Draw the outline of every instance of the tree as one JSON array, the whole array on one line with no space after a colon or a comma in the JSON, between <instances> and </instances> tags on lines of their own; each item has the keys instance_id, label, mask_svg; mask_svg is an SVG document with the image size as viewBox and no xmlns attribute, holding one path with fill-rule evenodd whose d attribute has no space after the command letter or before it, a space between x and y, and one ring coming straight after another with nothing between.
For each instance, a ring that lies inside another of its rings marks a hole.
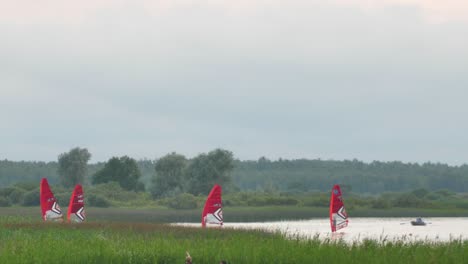
<instances>
[{"instance_id":1,"label":"tree","mask_svg":"<svg viewBox=\"0 0 468 264\"><path fill-rule=\"evenodd\" d=\"M207 194L215 183L222 185L230 182L231 178L230 173L234 167L234 161L232 152L221 149L217 149L205 154L201 154L194 158L187 168L188 188L188 192L196 195L202 193Z\"/></svg>"},{"instance_id":2,"label":"tree","mask_svg":"<svg viewBox=\"0 0 468 264\"><path fill-rule=\"evenodd\" d=\"M155 167L156 174L152 179L153 184L151 189L151 193L154 198L156 198L175 195L182 192L183 189L184 171L187 165L187 159L182 155L173 152L163 157L156 162Z\"/></svg>"},{"instance_id":3,"label":"tree","mask_svg":"<svg viewBox=\"0 0 468 264\"><path fill-rule=\"evenodd\" d=\"M124 156L119 158L113 157L105 164L103 168L95 173L92 178L92 183L94 184L105 183L113 181L118 182L123 189L130 190L139 191L144 190L144 185L137 180L141 177L141 173L139 169L135 160L127 156Z\"/></svg>"},{"instance_id":4,"label":"tree","mask_svg":"<svg viewBox=\"0 0 468 264\"><path fill-rule=\"evenodd\" d=\"M83 184L85 176L87 172L87 164L91 157L91 155L86 148L81 149L77 147L69 151L70 152L60 154L58 158L58 170L57 170L61 182L64 187L72 187L78 184Z\"/></svg>"}]
</instances>

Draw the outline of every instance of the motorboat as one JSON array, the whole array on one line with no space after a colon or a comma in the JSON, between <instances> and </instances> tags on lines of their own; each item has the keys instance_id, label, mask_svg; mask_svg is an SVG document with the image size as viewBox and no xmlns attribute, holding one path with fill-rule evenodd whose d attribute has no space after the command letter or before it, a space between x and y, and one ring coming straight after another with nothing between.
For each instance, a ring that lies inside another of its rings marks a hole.
<instances>
[{"instance_id":1,"label":"motorboat","mask_svg":"<svg viewBox=\"0 0 468 264\"><path fill-rule=\"evenodd\" d=\"M425 226L426 224L427 223L423 221L422 218L416 218L416 220L411 221L411 224L414 226Z\"/></svg>"}]
</instances>

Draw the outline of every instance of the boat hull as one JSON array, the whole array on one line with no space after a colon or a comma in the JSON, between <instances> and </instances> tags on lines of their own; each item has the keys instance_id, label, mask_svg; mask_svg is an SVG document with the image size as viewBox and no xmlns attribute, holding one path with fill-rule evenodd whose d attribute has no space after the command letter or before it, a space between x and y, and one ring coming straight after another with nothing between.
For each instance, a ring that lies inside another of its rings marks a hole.
<instances>
[{"instance_id":1,"label":"boat hull","mask_svg":"<svg viewBox=\"0 0 468 264\"><path fill-rule=\"evenodd\" d=\"M414 226L424 226L427 224L424 222L411 221L411 224Z\"/></svg>"}]
</instances>

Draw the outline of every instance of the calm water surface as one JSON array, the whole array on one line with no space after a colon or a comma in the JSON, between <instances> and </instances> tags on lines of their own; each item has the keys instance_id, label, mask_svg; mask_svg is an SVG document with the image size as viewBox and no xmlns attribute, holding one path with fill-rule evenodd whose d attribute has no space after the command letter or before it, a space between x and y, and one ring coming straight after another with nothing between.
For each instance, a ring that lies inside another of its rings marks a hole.
<instances>
[{"instance_id":1,"label":"calm water surface","mask_svg":"<svg viewBox=\"0 0 468 264\"><path fill-rule=\"evenodd\" d=\"M331 233L329 219L318 219L298 221L263 222L247 223L225 223L224 228L261 229L269 231L279 231L291 235L298 235L304 237L312 237L317 236L321 239L342 239L348 242L361 241L366 238L380 240L390 240L403 239L407 241L413 241L426 240L435 242L438 241L449 241L455 239L468 239L468 218L462 218L448 217L446 218L436 217L434 218L424 218L425 222L429 224L425 226L411 226L410 221L415 219L405 218L350 218L348 227L340 230L334 234ZM198 226L200 224L184 223L180 225Z\"/></svg>"}]
</instances>

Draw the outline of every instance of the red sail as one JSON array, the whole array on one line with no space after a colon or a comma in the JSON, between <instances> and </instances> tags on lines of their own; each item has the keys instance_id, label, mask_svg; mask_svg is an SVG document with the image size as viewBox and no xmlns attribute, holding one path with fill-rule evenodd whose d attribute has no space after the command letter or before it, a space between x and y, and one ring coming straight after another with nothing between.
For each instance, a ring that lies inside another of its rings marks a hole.
<instances>
[{"instance_id":1,"label":"red sail","mask_svg":"<svg viewBox=\"0 0 468 264\"><path fill-rule=\"evenodd\" d=\"M345 210L344 205L342 198L342 195L341 190L339 185L334 185L331 193L330 206L330 221L332 233L338 230L347 226L348 224L348 216Z\"/></svg>"},{"instance_id":2,"label":"red sail","mask_svg":"<svg viewBox=\"0 0 468 264\"><path fill-rule=\"evenodd\" d=\"M42 178L41 180L40 187L40 201L43 221L61 221L62 219L62 213L60 207L57 202L49 186L48 182L46 178Z\"/></svg>"},{"instance_id":3,"label":"red sail","mask_svg":"<svg viewBox=\"0 0 468 264\"><path fill-rule=\"evenodd\" d=\"M206 227L207 224L214 224L222 226L223 224L222 201L221 197L222 189L219 185L215 184L208 196L206 201L202 215L202 227Z\"/></svg>"},{"instance_id":4,"label":"red sail","mask_svg":"<svg viewBox=\"0 0 468 264\"><path fill-rule=\"evenodd\" d=\"M76 185L71 196L69 205L68 209L67 218L68 222L82 222L85 220L84 201L84 195L82 187L80 184Z\"/></svg>"}]
</instances>

